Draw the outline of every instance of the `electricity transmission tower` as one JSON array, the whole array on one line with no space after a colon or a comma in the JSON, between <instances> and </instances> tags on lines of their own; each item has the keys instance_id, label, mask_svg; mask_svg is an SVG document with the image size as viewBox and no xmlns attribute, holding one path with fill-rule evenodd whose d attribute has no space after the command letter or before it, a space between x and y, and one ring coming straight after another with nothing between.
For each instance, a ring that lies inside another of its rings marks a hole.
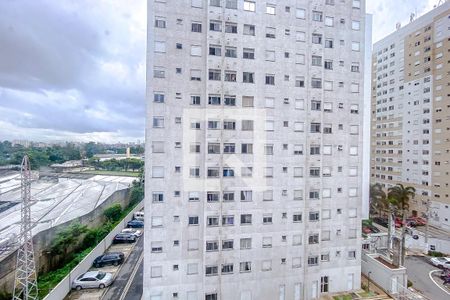
<instances>
[{"instance_id":1,"label":"electricity transmission tower","mask_svg":"<svg viewBox=\"0 0 450 300\"><path fill-rule=\"evenodd\" d=\"M38 296L37 277L35 265L32 237L31 206L31 171L28 156L25 155L22 161L21 170L21 197L22 201L21 214L21 225L19 238L20 246L17 253L17 258L14 288L14 293L13 300L37 300Z\"/></svg>"}]
</instances>

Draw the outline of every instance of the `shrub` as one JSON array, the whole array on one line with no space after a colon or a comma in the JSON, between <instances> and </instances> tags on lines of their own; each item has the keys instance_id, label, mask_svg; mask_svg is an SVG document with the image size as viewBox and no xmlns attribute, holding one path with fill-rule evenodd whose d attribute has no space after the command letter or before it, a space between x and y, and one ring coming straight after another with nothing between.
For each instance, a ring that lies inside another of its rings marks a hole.
<instances>
[{"instance_id":1,"label":"shrub","mask_svg":"<svg viewBox=\"0 0 450 300\"><path fill-rule=\"evenodd\" d=\"M408 288L413 286L413 285L412 281L408 280L407 282L407 286Z\"/></svg>"},{"instance_id":2,"label":"shrub","mask_svg":"<svg viewBox=\"0 0 450 300\"><path fill-rule=\"evenodd\" d=\"M428 251L428 255L434 257L444 257L445 255L444 253L436 251Z\"/></svg>"},{"instance_id":3,"label":"shrub","mask_svg":"<svg viewBox=\"0 0 450 300\"><path fill-rule=\"evenodd\" d=\"M114 204L109 207L105 209L104 214L108 222L115 222L119 220L120 220L122 212L122 208L120 204L116 203L118 204Z\"/></svg>"}]
</instances>

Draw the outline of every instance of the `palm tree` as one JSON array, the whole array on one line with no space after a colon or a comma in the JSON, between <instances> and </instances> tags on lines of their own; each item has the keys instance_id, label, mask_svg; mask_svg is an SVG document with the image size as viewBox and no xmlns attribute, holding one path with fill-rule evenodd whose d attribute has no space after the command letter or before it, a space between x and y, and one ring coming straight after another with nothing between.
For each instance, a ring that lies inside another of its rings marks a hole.
<instances>
[{"instance_id":1,"label":"palm tree","mask_svg":"<svg viewBox=\"0 0 450 300\"><path fill-rule=\"evenodd\" d=\"M379 216L381 216L382 212L383 211L387 210L389 205L387 196L381 185L382 184L377 183L370 185L370 208L374 211L378 211Z\"/></svg>"},{"instance_id":2,"label":"palm tree","mask_svg":"<svg viewBox=\"0 0 450 300\"><path fill-rule=\"evenodd\" d=\"M388 196L389 196L393 199L392 204L396 206L398 210L399 210L404 214L409 208L409 200L415 196L415 192L416 192L415 188L410 186L405 186L401 184L397 184L397 185L389 188L388 191Z\"/></svg>"},{"instance_id":3,"label":"palm tree","mask_svg":"<svg viewBox=\"0 0 450 300\"><path fill-rule=\"evenodd\" d=\"M388 188L388 197L390 201L401 213L403 223L402 226L402 240L401 259L400 264L404 266L405 260L405 255L406 253L405 246L406 220L406 214L409 207L409 200L415 196L416 191L414 187L409 186L405 186L401 184L396 184L398 185Z\"/></svg>"}]
</instances>

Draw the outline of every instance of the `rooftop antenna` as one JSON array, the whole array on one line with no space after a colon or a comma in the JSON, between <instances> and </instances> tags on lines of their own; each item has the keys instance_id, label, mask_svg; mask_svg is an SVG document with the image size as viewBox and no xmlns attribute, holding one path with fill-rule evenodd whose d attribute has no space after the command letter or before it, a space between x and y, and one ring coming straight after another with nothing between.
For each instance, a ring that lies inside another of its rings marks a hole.
<instances>
[{"instance_id":1,"label":"rooftop antenna","mask_svg":"<svg viewBox=\"0 0 450 300\"><path fill-rule=\"evenodd\" d=\"M26 154L23 158L21 166L21 196L22 200L21 213L21 224L19 237L20 246L17 253L16 271L15 275L13 300L37 300L38 298L37 275L35 265L33 244L32 237L31 206L31 173L29 159Z\"/></svg>"}]
</instances>

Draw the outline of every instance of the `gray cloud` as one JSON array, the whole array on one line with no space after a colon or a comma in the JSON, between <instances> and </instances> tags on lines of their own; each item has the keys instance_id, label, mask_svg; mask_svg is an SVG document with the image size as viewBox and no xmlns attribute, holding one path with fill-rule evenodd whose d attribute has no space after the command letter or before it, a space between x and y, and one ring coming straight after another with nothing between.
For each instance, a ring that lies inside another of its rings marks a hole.
<instances>
[{"instance_id":1,"label":"gray cloud","mask_svg":"<svg viewBox=\"0 0 450 300\"><path fill-rule=\"evenodd\" d=\"M134 1L132 6L120 0L100 1L40 1L7 1L0 1L0 74L0 117L3 127L14 128L8 132L3 132L0 128L0 139L11 138L10 132L21 135L21 131L28 132L31 138L44 130L47 134L43 139L52 139L51 133L58 138L64 137L68 139L105 137L117 139L138 138L143 136L145 109L145 33L146 27L145 0Z\"/></svg>"}]
</instances>

